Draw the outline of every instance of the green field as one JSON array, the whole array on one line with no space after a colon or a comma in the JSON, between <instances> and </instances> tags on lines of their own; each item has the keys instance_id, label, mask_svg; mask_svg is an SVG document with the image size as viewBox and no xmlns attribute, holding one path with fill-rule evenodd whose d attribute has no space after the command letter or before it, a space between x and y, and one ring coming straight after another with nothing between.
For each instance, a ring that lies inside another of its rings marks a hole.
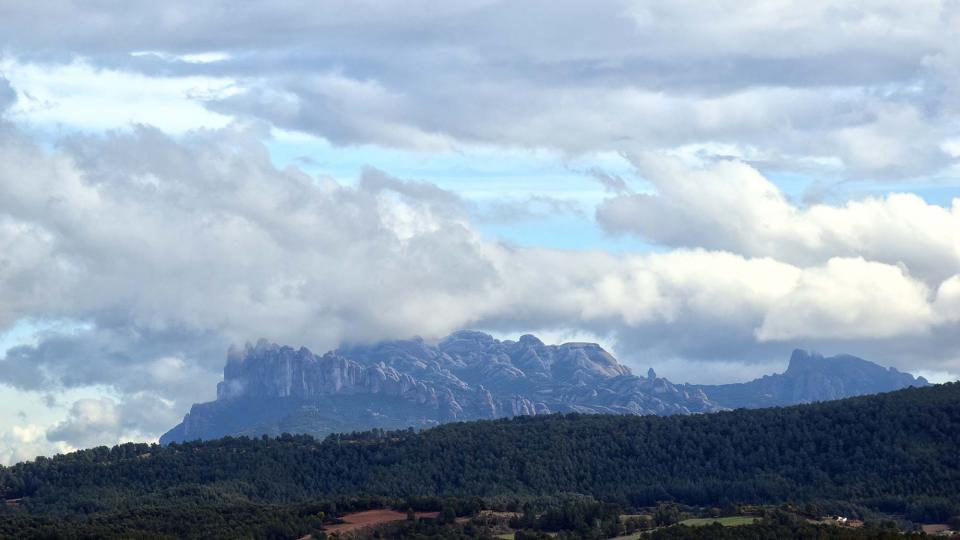
<instances>
[{"instance_id":1,"label":"green field","mask_svg":"<svg viewBox=\"0 0 960 540\"><path fill-rule=\"evenodd\" d=\"M735 526L752 524L758 518L747 516L734 516L732 517L706 518L694 518L681 521L680 524L688 526L705 526L717 522L724 526Z\"/></svg>"}]
</instances>

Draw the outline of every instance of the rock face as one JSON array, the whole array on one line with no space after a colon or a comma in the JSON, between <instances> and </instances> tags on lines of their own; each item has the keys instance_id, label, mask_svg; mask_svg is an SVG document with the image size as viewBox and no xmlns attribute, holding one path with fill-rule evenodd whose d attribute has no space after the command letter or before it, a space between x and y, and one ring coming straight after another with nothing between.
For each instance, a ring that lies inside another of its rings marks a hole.
<instances>
[{"instance_id":1,"label":"rock face","mask_svg":"<svg viewBox=\"0 0 960 540\"><path fill-rule=\"evenodd\" d=\"M852 357L825 358L800 351L795 352L787 372L740 384L712 386L673 384L650 369L644 378L636 376L596 343L546 344L528 334L515 341L501 341L481 332L462 331L453 334L434 345L417 338L341 348L319 356L304 348L297 350L264 341L230 350L215 402L194 405L182 422L160 438L162 443L236 435L276 435L285 432L316 435L381 428L429 427L443 422L566 412L663 415L713 412L728 408L779 405L837 398L927 384L923 380Z\"/></svg>"},{"instance_id":2,"label":"rock face","mask_svg":"<svg viewBox=\"0 0 960 540\"><path fill-rule=\"evenodd\" d=\"M702 389L708 398L726 408L753 408L789 405L831 400L860 395L892 391L911 386L928 386L928 381L922 377L915 377L892 368L886 368L860 358L848 355L839 355L826 358L819 354L797 349L792 352L787 372L767 376L745 383L708 386L709 385L687 386Z\"/></svg>"},{"instance_id":3,"label":"rock face","mask_svg":"<svg viewBox=\"0 0 960 540\"><path fill-rule=\"evenodd\" d=\"M443 422L566 412L637 414L686 414L721 410L698 389L688 389L652 375L638 378L599 345L588 343L545 344L528 334L515 341L501 341L481 332L461 331L434 345L419 339L391 341L368 346L344 347L319 356L304 348L298 350L262 341L253 346L230 350L215 402L194 405L182 423L161 437L161 443L235 435L279 434L284 431L309 433L320 436L332 432L381 428L426 427Z\"/></svg>"}]
</instances>

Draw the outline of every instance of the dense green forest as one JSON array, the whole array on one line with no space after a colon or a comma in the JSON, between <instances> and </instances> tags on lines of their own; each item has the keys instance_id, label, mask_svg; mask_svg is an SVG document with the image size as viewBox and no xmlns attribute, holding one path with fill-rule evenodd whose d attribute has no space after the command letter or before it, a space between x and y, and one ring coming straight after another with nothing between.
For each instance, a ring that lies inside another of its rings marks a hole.
<instances>
[{"instance_id":1,"label":"dense green forest","mask_svg":"<svg viewBox=\"0 0 960 540\"><path fill-rule=\"evenodd\" d=\"M690 416L654 417L579 415L531 417L443 425L420 433L376 431L329 437L320 442L307 436L284 435L276 439L229 438L167 446L135 444L95 448L0 469L0 492L8 502L0 508L0 535L15 536L24 531L51 531L65 522L96 537L96 527L115 527L122 523L175 536L198 530L233 530L257 537L290 538L321 526L319 515L332 516L350 509L401 504L438 505L436 497L453 497L456 515L469 515L481 507L514 506L548 497L577 494L625 509L654 506L663 501L697 505L808 503L847 506L849 513L880 512L898 514L919 522L940 522L960 513L960 383L810 405Z\"/></svg>"}]
</instances>

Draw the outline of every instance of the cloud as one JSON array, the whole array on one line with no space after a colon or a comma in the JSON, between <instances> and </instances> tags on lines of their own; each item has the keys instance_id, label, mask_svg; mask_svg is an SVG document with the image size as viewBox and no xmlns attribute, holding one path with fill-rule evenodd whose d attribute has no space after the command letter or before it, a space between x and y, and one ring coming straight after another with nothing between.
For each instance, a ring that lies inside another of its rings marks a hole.
<instances>
[{"instance_id":1,"label":"cloud","mask_svg":"<svg viewBox=\"0 0 960 540\"><path fill-rule=\"evenodd\" d=\"M611 174L597 168L594 168L587 171L587 173L601 184L607 192L617 194L625 193L629 191L626 181L620 176L615 174Z\"/></svg>"},{"instance_id":2,"label":"cloud","mask_svg":"<svg viewBox=\"0 0 960 540\"><path fill-rule=\"evenodd\" d=\"M34 459L38 456L49 455L59 452L65 452L71 449L68 445L61 443L51 443L46 439L44 430L41 426L34 424L13 425L8 431L0 432L0 465L11 465L23 461Z\"/></svg>"},{"instance_id":3,"label":"cloud","mask_svg":"<svg viewBox=\"0 0 960 540\"><path fill-rule=\"evenodd\" d=\"M881 338L927 333L934 321L934 311L928 300L931 291L922 283L910 278L901 268L860 259L848 259L832 258L824 266L808 270L801 275L795 287L771 306L756 334L759 340L786 340L808 337L852 339L863 338Z\"/></svg>"},{"instance_id":4,"label":"cloud","mask_svg":"<svg viewBox=\"0 0 960 540\"><path fill-rule=\"evenodd\" d=\"M938 315L943 321L956 322L960 322L960 273L946 280L940 285L937 291L935 305L935 309Z\"/></svg>"},{"instance_id":5,"label":"cloud","mask_svg":"<svg viewBox=\"0 0 960 540\"><path fill-rule=\"evenodd\" d=\"M870 197L838 205L816 204L800 207L789 201L779 188L751 166L739 161L724 160L701 167L690 167L674 159L647 154L633 159L642 176L651 182L656 191L652 193L628 193L609 198L597 209L597 220L608 232L632 234L666 246L701 247L775 259L801 265L820 264L834 257L859 257L892 265L903 264L914 274L934 286L954 273L960 265L960 197L948 208L927 203L916 194L892 193L882 198Z\"/></svg>"},{"instance_id":6,"label":"cloud","mask_svg":"<svg viewBox=\"0 0 960 540\"><path fill-rule=\"evenodd\" d=\"M2 113L12 104L16 101L17 97L16 92L7 79L0 73L0 113Z\"/></svg>"},{"instance_id":7,"label":"cloud","mask_svg":"<svg viewBox=\"0 0 960 540\"><path fill-rule=\"evenodd\" d=\"M197 75L175 76L151 75L100 66L79 58L63 64L36 64L22 61L0 53L0 71L20 92L20 100L11 108L7 117L60 133L64 128L84 130L103 130L126 126L131 123L147 123L171 133L181 133L197 127L223 127L232 119L213 112L199 101L206 95L227 95L234 81L226 77Z\"/></svg>"},{"instance_id":8,"label":"cloud","mask_svg":"<svg viewBox=\"0 0 960 540\"><path fill-rule=\"evenodd\" d=\"M946 167L953 160L940 146L951 136L946 126L938 125L935 119L923 114L919 108L900 104L883 104L878 106L867 122L841 127L830 134L829 141L839 149L839 155L853 176L876 177L908 177L931 170L935 171Z\"/></svg>"},{"instance_id":9,"label":"cloud","mask_svg":"<svg viewBox=\"0 0 960 540\"><path fill-rule=\"evenodd\" d=\"M37 344L15 347L7 351L0 363L4 371L0 381L19 389L45 392L65 388L82 388L106 384L123 394L158 393L168 399L178 400L181 406L212 392L211 387L217 380L216 372L222 367L222 355L229 342L212 333L192 333L182 330L159 330L131 321L121 321L111 328L109 320L100 320L97 326L70 333L51 332L43 336Z\"/></svg>"},{"instance_id":10,"label":"cloud","mask_svg":"<svg viewBox=\"0 0 960 540\"><path fill-rule=\"evenodd\" d=\"M84 399L76 401L71 408L67 419L59 423L46 431L47 440L56 442L63 441L74 447L87 447L99 445L104 441L119 441L121 433L121 420L114 402L108 398L99 399Z\"/></svg>"},{"instance_id":11,"label":"cloud","mask_svg":"<svg viewBox=\"0 0 960 540\"><path fill-rule=\"evenodd\" d=\"M269 81L266 85L248 86L234 95L208 101L212 110L227 114L236 114L265 119L278 126L288 129L321 134L325 138L340 145L373 143L386 146L427 150L438 150L451 147L454 141L448 135L419 126L408 117L411 99L386 88L377 81L352 79L335 72L309 77L299 77L286 81L286 85L278 88L275 81Z\"/></svg>"},{"instance_id":12,"label":"cloud","mask_svg":"<svg viewBox=\"0 0 960 540\"><path fill-rule=\"evenodd\" d=\"M131 440L138 441L151 440L158 433L167 429L179 420L179 416L167 402L139 394L127 396L120 404L110 397L80 399L74 402L70 408L66 419L49 427L45 431L46 438L50 443L68 448L85 448L104 444L109 445Z\"/></svg>"},{"instance_id":13,"label":"cloud","mask_svg":"<svg viewBox=\"0 0 960 540\"><path fill-rule=\"evenodd\" d=\"M6 11L0 25L0 46L25 63L65 63L80 55L97 67L175 82L190 77L231 81L230 86L195 97L196 101L227 115L259 118L280 127L313 133L340 145L378 145L423 150L471 145L557 149L570 153L674 149L699 144L708 152L721 147L741 155L755 154L768 166L782 168L812 167L852 178L907 178L940 172L957 161L940 147L946 139L957 136L956 47L950 38L959 16L956 4L932 0L908 4L884 1L856 7L832 1L739 3L736 7L708 7L699 2L671 2L670 6L628 1L516 3L487 0L455 3L417 2L422 14L406 3L287 2L283 6L249 5L240 10L225 2L193 3L178 0L159 4L136 2L121 9L110 6L20 4Z\"/></svg>"},{"instance_id":14,"label":"cloud","mask_svg":"<svg viewBox=\"0 0 960 540\"><path fill-rule=\"evenodd\" d=\"M272 80L253 86L238 85L234 94L225 98L212 97L207 104L218 113L258 117L282 128L314 134L341 145L369 144L418 149L452 148L459 144L478 144L528 148L553 148L572 154L605 151L633 151L677 148L706 143L705 152L717 146L748 155L763 149L759 159L771 168L807 168L817 162L821 171L843 174L851 178L907 178L940 171L955 161L940 145L956 131L939 116L931 113L919 98L891 103L871 91L812 88L744 86L719 95L673 92L628 85L590 85L578 80L567 86L543 86L541 82L523 79L518 73L517 80L491 81L479 86L456 80L457 95L438 95L439 88L398 89L391 93L380 82L377 92L352 90L347 87L372 84L359 78L348 84L304 88L301 78ZM883 153L870 152L882 147Z\"/></svg>"},{"instance_id":15,"label":"cloud","mask_svg":"<svg viewBox=\"0 0 960 540\"><path fill-rule=\"evenodd\" d=\"M20 365L47 365L46 369L11 370L8 377L45 385L48 379L94 384L96 370L58 371L72 349L85 342L83 357L123 365L135 356L150 362L208 353L216 346L261 335L287 342L303 342L321 350L345 341L420 334L437 336L461 326L504 322L541 326L580 320L630 326L677 321L689 316L739 322L748 336L757 326L765 309L790 293L804 273L831 268L832 258L861 257L899 276L902 262L913 276L916 261L951 261L953 244L930 232L932 255L916 248L913 259L889 254L857 236L891 224L885 236L896 239L897 226L905 221L898 205L865 214L842 229L819 230L835 220L810 217L787 203L772 185L747 166L729 161L664 183L684 199L674 207L653 197L655 231L672 244L698 241L707 249L629 256L508 247L483 240L472 228L460 199L428 183L400 180L373 169L366 171L356 189L273 166L257 132L236 127L197 132L178 142L153 129L69 139L53 154L15 138L1 149L19 169L2 173L4 179L29 178L30 182L0 182L0 211L5 219L6 278L20 285L3 289L3 321L56 315L91 322L94 330L14 350L7 359L24 357ZM942 208L923 205L932 227L957 218ZM134 378L152 382L150 366L142 365ZM819 208L814 214L848 213L850 208ZM848 243L816 244L821 237L848 239ZM204 362L204 368L217 368L217 358ZM790 257L807 246L807 257ZM132 381L122 388L141 391ZM723 179L705 182L712 173Z\"/></svg>"}]
</instances>

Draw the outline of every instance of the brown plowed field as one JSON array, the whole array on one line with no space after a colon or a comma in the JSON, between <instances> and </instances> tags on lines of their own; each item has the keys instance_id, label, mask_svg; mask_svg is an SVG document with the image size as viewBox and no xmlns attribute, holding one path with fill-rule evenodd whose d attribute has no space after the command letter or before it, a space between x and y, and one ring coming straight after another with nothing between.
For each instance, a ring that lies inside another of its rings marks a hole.
<instances>
[{"instance_id":1,"label":"brown plowed field","mask_svg":"<svg viewBox=\"0 0 960 540\"><path fill-rule=\"evenodd\" d=\"M405 520L407 515L399 511L384 509L359 512L345 515L341 517L344 523L326 526L324 530L330 534L350 532L363 528L390 522ZM440 512L416 512L417 518L436 518Z\"/></svg>"}]
</instances>

